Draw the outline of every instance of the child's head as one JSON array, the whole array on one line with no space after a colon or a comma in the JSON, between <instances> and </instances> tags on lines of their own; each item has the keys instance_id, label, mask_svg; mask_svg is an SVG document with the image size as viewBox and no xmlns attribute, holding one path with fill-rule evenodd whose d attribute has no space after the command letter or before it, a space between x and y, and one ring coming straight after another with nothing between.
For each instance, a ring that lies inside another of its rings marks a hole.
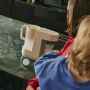
<instances>
[{"instance_id":1,"label":"child's head","mask_svg":"<svg viewBox=\"0 0 90 90\"><path fill-rule=\"evenodd\" d=\"M88 16L84 18L81 22L79 26L78 32L72 48L70 58L69 56L70 62L70 63L75 70L78 71L79 75L83 76L90 79L90 16Z\"/></svg>"}]
</instances>

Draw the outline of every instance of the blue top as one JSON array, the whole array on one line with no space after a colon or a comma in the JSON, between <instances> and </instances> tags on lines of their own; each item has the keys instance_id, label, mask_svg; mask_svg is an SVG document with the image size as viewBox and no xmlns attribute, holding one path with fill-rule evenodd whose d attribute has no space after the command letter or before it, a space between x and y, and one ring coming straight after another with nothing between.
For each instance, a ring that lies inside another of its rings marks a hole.
<instances>
[{"instance_id":1,"label":"blue top","mask_svg":"<svg viewBox=\"0 0 90 90\"><path fill-rule=\"evenodd\" d=\"M37 77L39 81L40 89L43 90L90 90L90 81L83 83L81 83L75 80L70 73L67 67L67 61L65 57L59 56L54 52L48 52L47 54L39 58L35 63L35 72Z\"/></svg>"}]
</instances>

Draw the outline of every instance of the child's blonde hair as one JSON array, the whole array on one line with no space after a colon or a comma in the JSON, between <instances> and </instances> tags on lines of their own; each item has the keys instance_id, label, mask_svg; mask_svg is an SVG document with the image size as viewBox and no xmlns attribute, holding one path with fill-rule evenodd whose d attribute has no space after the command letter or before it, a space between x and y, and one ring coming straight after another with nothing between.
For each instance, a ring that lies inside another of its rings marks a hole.
<instances>
[{"instance_id":1,"label":"child's blonde hair","mask_svg":"<svg viewBox=\"0 0 90 90\"><path fill-rule=\"evenodd\" d=\"M72 48L70 57L69 57L71 64L75 70L76 69L78 71L79 75L84 76L88 78L90 78L90 15L81 20L81 23L80 23L78 32L75 40Z\"/></svg>"}]
</instances>

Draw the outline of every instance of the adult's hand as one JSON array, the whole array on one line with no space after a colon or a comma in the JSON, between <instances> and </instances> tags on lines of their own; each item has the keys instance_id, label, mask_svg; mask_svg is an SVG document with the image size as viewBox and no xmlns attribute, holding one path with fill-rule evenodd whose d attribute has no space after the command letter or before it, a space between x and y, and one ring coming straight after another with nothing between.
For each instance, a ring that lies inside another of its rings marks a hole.
<instances>
[{"instance_id":1,"label":"adult's hand","mask_svg":"<svg viewBox=\"0 0 90 90\"><path fill-rule=\"evenodd\" d=\"M33 87L29 85L26 89L27 90L35 90L32 88Z\"/></svg>"}]
</instances>

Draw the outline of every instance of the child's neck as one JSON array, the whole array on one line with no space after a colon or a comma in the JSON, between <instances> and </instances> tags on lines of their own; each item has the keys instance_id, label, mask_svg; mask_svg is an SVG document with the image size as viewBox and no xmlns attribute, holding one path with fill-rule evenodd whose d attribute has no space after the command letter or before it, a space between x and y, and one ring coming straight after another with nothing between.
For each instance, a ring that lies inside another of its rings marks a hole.
<instances>
[{"instance_id":1,"label":"child's neck","mask_svg":"<svg viewBox=\"0 0 90 90\"><path fill-rule=\"evenodd\" d=\"M68 68L71 74L74 78L76 80L80 82L81 83L83 83L89 81L90 79L87 78L79 75L77 71L69 64L71 63L68 63Z\"/></svg>"}]
</instances>

